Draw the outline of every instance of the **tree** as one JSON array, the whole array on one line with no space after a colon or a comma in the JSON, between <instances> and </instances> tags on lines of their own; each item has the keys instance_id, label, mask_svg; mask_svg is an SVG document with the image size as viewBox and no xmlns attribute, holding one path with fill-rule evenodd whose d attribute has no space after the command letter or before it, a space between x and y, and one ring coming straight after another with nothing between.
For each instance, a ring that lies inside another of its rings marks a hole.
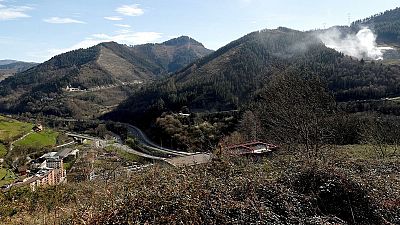
<instances>
[{"instance_id":1,"label":"tree","mask_svg":"<svg viewBox=\"0 0 400 225\"><path fill-rule=\"evenodd\" d=\"M371 146L376 154L381 158L390 157L394 156L398 153L400 146L400 123L397 118L382 118L379 117L375 118L370 118L365 122L363 132L363 138L365 143Z\"/></svg>"},{"instance_id":2,"label":"tree","mask_svg":"<svg viewBox=\"0 0 400 225\"><path fill-rule=\"evenodd\" d=\"M245 138L246 141L254 141L260 138L261 130L261 126L259 118L251 111L245 111L242 117L242 119L239 126L239 130Z\"/></svg>"},{"instance_id":3,"label":"tree","mask_svg":"<svg viewBox=\"0 0 400 225\"><path fill-rule=\"evenodd\" d=\"M335 112L335 102L333 96L327 92L325 86L318 77L312 75L308 76L304 76L291 74L292 75L280 75L274 76L259 97L259 101L257 103L264 127L269 136L275 140L289 145L298 144L304 145L306 150L310 156L317 156L322 146L328 143L335 137L332 128L327 122L329 117L333 116Z\"/></svg>"},{"instance_id":4,"label":"tree","mask_svg":"<svg viewBox=\"0 0 400 225\"><path fill-rule=\"evenodd\" d=\"M108 132L107 128L105 124L100 124L95 128L95 132L97 136L104 138Z\"/></svg>"}]
</instances>

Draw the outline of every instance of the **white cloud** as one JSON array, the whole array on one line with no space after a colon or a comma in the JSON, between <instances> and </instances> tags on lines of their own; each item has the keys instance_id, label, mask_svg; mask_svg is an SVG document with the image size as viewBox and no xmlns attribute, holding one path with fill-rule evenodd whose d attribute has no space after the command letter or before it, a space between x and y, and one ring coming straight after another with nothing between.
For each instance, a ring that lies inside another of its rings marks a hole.
<instances>
[{"instance_id":1,"label":"white cloud","mask_svg":"<svg viewBox=\"0 0 400 225\"><path fill-rule=\"evenodd\" d=\"M100 34L96 34L92 36L93 37L86 40L90 40L95 41L98 43L104 42L113 41L124 44L132 45L143 44L153 42L158 40L162 37L161 33L153 32L135 32L127 30L124 30L124 32L120 32L114 35Z\"/></svg>"},{"instance_id":2,"label":"white cloud","mask_svg":"<svg viewBox=\"0 0 400 225\"><path fill-rule=\"evenodd\" d=\"M5 5L0 4L0 21L3 20L11 20L21 18L27 18L31 17L25 12L32 10L34 8L27 6L15 6L9 7Z\"/></svg>"},{"instance_id":3,"label":"white cloud","mask_svg":"<svg viewBox=\"0 0 400 225\"><path fill-rule=\"evenodd\" d=\"M144 14L144 10L139 7L139 4L135 4L133 5L124 5L116 9L116 13L117 12L123 15L128 16L139 16L143 14Z\"/></svg>"},{"instance_id":4,"label":"white cloud","mask_svg":"<svg viewBox=\"0 0 400 225\"><path fill-rule=\"evenodd\" d=\"M123 20L123 18L115 16L112 16L108 17L104 17L104 19L114 21L119 21Z\"/></svg>"},{"instance_id":5,"label":"white cloud","mask_svg":"<svg viewBox=\"0 0 400 225\"><path fill-rule=\"evenodd\" d=\"M74 45L69 48L59 49L52 49L48 50L49 58L53 56L73 50L82 48L86 48L91 47L100 43L113 41L121 44L134 45L149 43L153 43L162 38L162 34L155 32L135 32L128 30L123 30L124 32L120 31L113 35L106 34L102 33L98 34L94 34L82 41Z\"/></svg>"},{"instance_id":6,"label":"white cloud","mask_svg":"<svg viewBox=\"0 0 400 225\"><path fill-rule=\"evenodd\" d=\"M79 24L84 24L85 22L69 18L52 17L50 18L44 19L43 21L48 23L57 24L74 24L72 23Z\"/></svg>"},{"instance_id":7,"label":"white cloud","mask_svg":"<svg viewBox=\"0 0 400 225\"><path fill-rule=\"evenodd\" d=\"M131 28L131 26L127 24L115 24L115 26L125 28Z\"/></svg>"}]
</instances>

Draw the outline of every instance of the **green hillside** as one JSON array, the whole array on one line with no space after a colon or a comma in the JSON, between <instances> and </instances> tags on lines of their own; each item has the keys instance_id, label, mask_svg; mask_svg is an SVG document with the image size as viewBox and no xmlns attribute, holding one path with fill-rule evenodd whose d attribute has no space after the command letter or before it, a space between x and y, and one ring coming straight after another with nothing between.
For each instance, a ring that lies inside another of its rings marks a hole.
<instances>
[{"instance_id":1,"label":"green hillside","mask_svg":"<svg viewBox=\"0 0 400 225\"><path fill-rule=\"evenodd\" d=\"M195 112L232 110L244 107L256 99L259 92L263 91L271 78L280 75L286 75L304 77L318 76L334 95L337 101L346 101L372 99L379 99L384 97L400 95L400 71L398 66L385 66L378 62L365 62L352 59L324 46L320 40L310 33L305 33L284 28L280 28L276 30L267 30L252 33L231 43L208 56L197 61L178 73L173 75L168 78L150 85L136 93L114 112L116 117L123 118L118 115L132 115L123 117L136 118L156 116L165 111L180 111L184 106Z\"/></svg>"},{"instance_id":2,"label":"green hillside","mask_svg":"<svg viewBox=\"0 0 400 225\"><path fill-rule=\"evenodd\" d=\"M41 149L47 147L51 147L55 146L58 133L50 130L45 130L45 131L38 133L34 133L30 134L23 139L18 141L13 144L17 148L24 148Z\"/></svg>"},{"instance_id":3,"label":"green hillside","mask_svg":"<svg viewBox=\"0 0 400 225\"><path fill-rule=\"evenodd\" d=\"M25 134L31 131L33 126L32 124L17 121L6 117L0 116L0 142L4 143L8 143L11 141L23 136Z\"/></svg>"}]
</instances>

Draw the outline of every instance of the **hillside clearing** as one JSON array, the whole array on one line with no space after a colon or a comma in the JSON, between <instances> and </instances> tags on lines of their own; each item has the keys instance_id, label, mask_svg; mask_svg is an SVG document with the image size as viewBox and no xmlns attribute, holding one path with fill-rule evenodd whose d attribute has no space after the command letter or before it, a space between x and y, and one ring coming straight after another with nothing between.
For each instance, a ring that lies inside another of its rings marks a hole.
<instances>
[{"instance_id":1,"label":"hillside clearing","mask_svg":"<svg viewBox=\"0 0 400 225\"><path fill-rule=\"evenodd\" d=\"M38 133L33 133L29 135L23 139L18 141L14 143L15 147L35 148L38 149L46 147L51 147L55 145L58 134L58 133L51 130L45 130L45 131Z\"/></svg>"},{"instance_id":2,"label":"hillside clearing","mask_svg":"<svg viewBox=\"0 0 400 225\"><path fill-rule=\"evenodd\" d=\"M0 142L9 142L18 138L29 132L33 127L33 125L29 123L21 122L8 118L1 116L0 117Z\"/></svg>"}]
</instances>

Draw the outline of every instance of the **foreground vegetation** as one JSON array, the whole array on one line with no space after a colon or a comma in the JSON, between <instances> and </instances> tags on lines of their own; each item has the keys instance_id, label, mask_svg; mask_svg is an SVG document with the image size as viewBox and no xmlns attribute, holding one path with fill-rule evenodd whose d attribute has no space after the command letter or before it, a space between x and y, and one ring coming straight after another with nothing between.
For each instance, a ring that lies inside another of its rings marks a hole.
<instances>
[{"instance_id":1,"label":"foreground vegetation","mask_svg":"<svg viewBox=\"0 0 400 225\"><path fill-rule=\"evenodd\" d=\"M383 224L387 223L398 224L400 220L400 181L398 164L400 160L399 156L383 159L375 158L372 153L365 158L363 146L332 148L317 158L311 159L283 150L262 160L246 159L218 158L208 165L181 169L159 166L155 166L145 171L128 174L116 172L122 175L105 180L96 180L91 182L73 183L32 192L23 189L15 190L1 194L0 218L6 224L174 224L256 224Z\"/></svg>"}]
</instances>

